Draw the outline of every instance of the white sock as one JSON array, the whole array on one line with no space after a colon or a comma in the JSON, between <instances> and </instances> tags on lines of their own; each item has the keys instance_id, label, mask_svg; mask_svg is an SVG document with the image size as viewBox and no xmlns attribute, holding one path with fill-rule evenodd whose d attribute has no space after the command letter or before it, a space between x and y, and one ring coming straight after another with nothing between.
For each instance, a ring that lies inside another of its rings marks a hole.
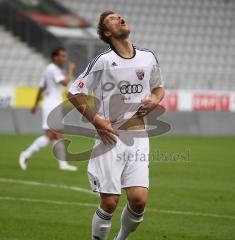
<instances>
[{"instance_id":1,"label":"white sock","mask_svg":"<svg viewBox=\"0 0 235 240\"><path fill-rule=\"evenodd\" d=\"M47 146L49 144L50 140L47 136L44 135L39 137L23 152L23 153L26 158L30 158L34 153L38 151L42 148Z\"/></svg>"},{"instance_id":2,"label":"white sock","mask_svg":"<svg viewBox=\"0 0 235 240\"><path fill-rule=\"evenodd\" d=\"M121 228L116 238L116 240L126 240L130 233L134 231L135 231L138 226L143 220L143 218L144 212L140 214L134 212L130 207L128 203L124 208L121 217Z\"/></svg>"},{"instance_id":3,"label":"white sock","mask_svg":"<svg viewBox=\"0 0 235 240\"><path fill-rule=\"evenodd\" d=\"M65 146L62 140L60 139L58 140L54 140L54 152L60 166L60 167L64 166L68 164L66 160L67 160L66 151Z\"/></svg>"},{"instance_id":4,"label":"white sock","mask_svg":"<svg viewBox=\"0 0 235 240\"><path fill-rule=\"evenodd\" d=\"M112 218L112 214L110 214L104 211L103 209L99 208L98 208L95 213L93 217L92 224L92 240L107 240L111 227Z\"/></svg>"}]
</instances>

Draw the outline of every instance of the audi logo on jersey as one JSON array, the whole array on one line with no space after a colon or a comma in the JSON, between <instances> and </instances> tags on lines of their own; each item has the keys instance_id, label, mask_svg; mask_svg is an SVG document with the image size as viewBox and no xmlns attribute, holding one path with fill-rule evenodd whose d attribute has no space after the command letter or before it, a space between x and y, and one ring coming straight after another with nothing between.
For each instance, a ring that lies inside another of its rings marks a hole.
<instances>
[{"instance_id":1,"label":"audi logo on jersey","mask_svg":"<svg viewBox=\"0 0 235 240\"><path fill-rule=\"evenodd\" d=\"M140 84L130 84L126 85L122 85L120 88L120 92L123 94L130 94L141 93L143 90L143 86Z\"/></svg>"}]
</instances>

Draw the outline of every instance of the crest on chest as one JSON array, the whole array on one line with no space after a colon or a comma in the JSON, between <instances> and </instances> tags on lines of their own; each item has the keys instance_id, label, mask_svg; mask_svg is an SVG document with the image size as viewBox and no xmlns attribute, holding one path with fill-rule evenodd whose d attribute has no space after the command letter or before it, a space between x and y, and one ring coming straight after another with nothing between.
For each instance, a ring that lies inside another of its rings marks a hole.
<instances>
[{"instance_id":1,"label":"crest on chest","mask_svg":"<svg viewBox=\"0 0 235 240\"><path fill-rule=\"evenodd\" d=\"M143 80L143 79L145 75L145 73L143 69L137 69L136 72L137 77L139 80Z\"/></svg>"}]
</instances>

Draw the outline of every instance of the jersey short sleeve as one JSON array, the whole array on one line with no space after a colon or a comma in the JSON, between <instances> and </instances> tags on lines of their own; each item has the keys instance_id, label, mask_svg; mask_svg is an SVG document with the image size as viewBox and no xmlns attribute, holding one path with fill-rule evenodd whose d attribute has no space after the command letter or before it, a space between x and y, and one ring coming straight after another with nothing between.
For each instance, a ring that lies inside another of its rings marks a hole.
<instances>
[{"instance_id":1,"label":"jersey short sleeve","mask_svg":"<svg viewBox=\"0 0 235 240\"><path fill-rule=\"evenodd\" d=\"M62 70L57 67L58 68L53 68L51 69L51 73L55 82L58 83L64 80L65 78L64 74L63 74Z\"/></svg>"},{"instance_id":2,"label":"jersey short sleeve","mask_svg":"<svg viewBox=\"0 0 235 240\"><path fill-rule=\"evenodd\" d=\"M155 56L153 54L153 66L150 79L150 89L152 90L157 87L163 87L164 85L162 77L161 70L159 63Z\"/></svg>"},{"instance_id":3,"label":"jersey short sleeve","mask_svg":"<svg viewBox=\"0 0 235 240\"><path fill-rule=\"evenodd\" d=\"M100 75L102 72L103 66L102 59L94 59L87 67L83 73L77 77L77 78L71 86L69 90L70 93L74 95L77 94L82 93L80 94L90 95L94 89L98 86L100 79Z\"/></svg>"}]
</instances>

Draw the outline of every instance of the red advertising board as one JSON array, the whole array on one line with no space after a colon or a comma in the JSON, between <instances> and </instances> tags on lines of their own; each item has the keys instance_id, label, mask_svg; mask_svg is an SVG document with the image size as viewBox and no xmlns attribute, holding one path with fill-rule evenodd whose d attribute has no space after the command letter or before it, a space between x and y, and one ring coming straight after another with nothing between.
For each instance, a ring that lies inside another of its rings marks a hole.
<instances>
[{"instance_id":1,"label":"red advertising board","mask_svg":"<svg viewBox=\"0 0 235 240\"><path fill-rule=\"evenodd\" d=\"M206 93L193 93L192 96L192 110L195 111L230 111L230 95L227 93L208 93L204 92Z\"/></svg>"},{"instance_id":2,"label":"red advertising board","mask_svg":"<svg viewBox=\"0 0 235 240\"><path fill-rule=\"evenodd\" d=\"M179 94L176 92L166 92L166 94L162 102L161 101L161 105L165 107L167 110L172 111L176 111L178 110L178 106Z\"/></svg>"}]
</instances>

